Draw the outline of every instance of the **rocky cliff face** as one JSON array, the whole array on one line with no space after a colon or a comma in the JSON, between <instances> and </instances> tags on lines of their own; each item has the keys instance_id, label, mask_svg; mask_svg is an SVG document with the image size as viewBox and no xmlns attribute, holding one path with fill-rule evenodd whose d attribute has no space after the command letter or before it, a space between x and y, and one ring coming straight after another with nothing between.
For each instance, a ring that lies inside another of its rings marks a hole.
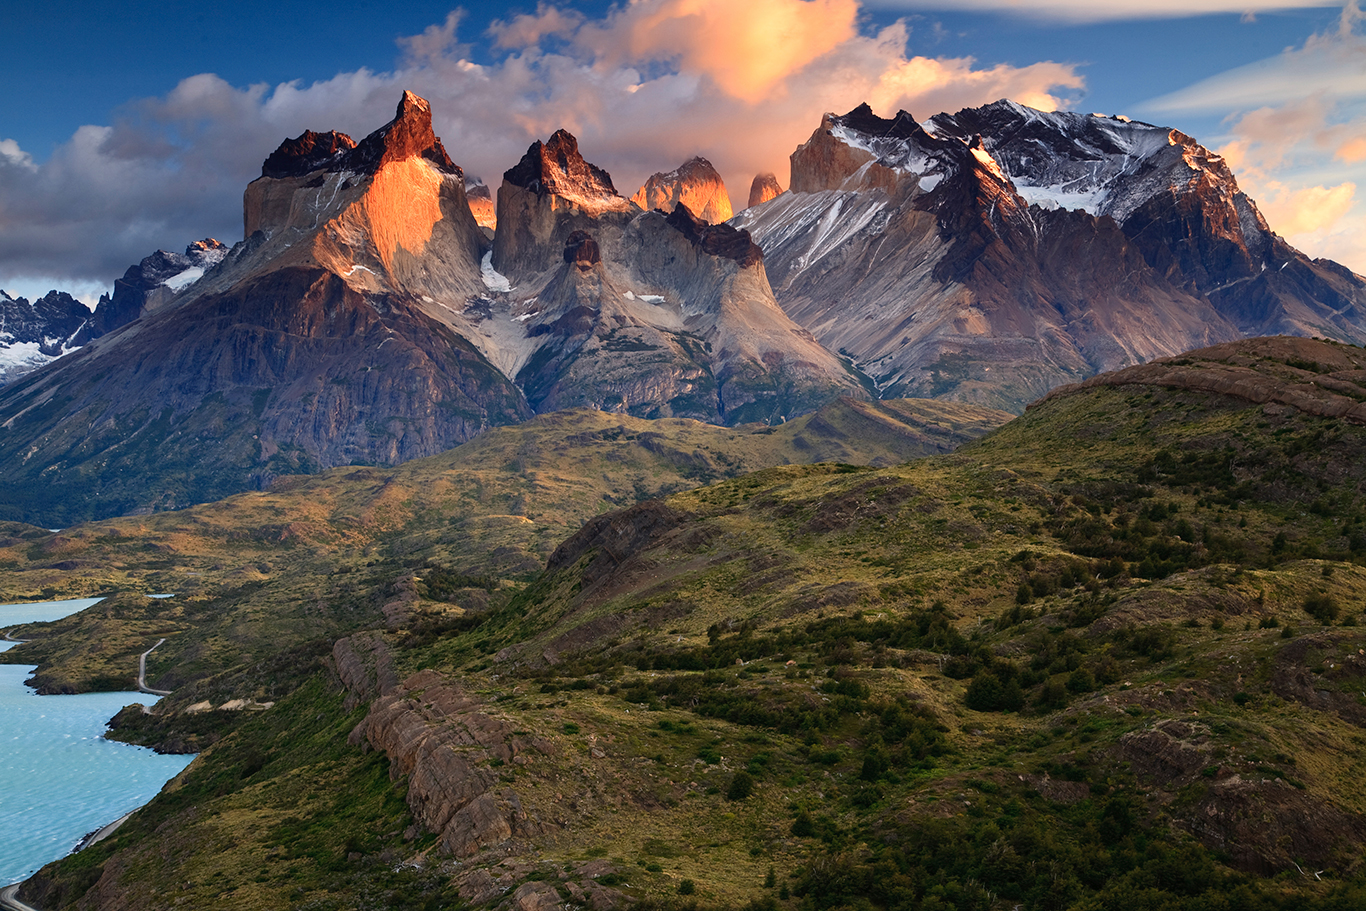
<instances>
[{"instance_id":1,"label":"rocky cliff face","mask_svg":"<svg viewBox=\"0 0 1366 911\"><path fill-rule=\"evenodd\" d=\"M385 753L391 761L391 777L407 779L407 800L416 821L427 831L438 834L443 850L463 860L482 852L544 834L550 827L525 807L514 789L505 786L497 772L489 767L490 760L521 770L555 754L555 747L543 739L516 732L514 725L493 715L479 700L433 671L423 671L373 701L369 714L351 734L352 744L365 744Z\"/></svg>"},{"instance_id":2,"label":"rocky cliff face","mask_svg":"<svg viewBox=\"0 0 1366 911\"><path fill-rule=\"evenodd\" d=\"M447 320L446 313L482 291L479 262L488 243L470 209L463 175L433 133L428 102L406 91L391 122L355 144L344 134L308 134L286 142L266 161L262 176L248 186L244 196L244 247L235 251L215 281L197 283L195 295L221 292L247 278L284 267L321 267L345 278L348 285L362 292L395 293L414 299L439 320Z\"/></svg>"},{"instance_id":3,"label":"rocky cliff face","mask_svg":"<svg viewBox=\"0 0 1366 911\"><path fill-rule=\"evenodd\" d=\"M730 423L754 420L775 421L809 411L840 394L863 394L845 368L780 310L769 289L760 251L744 231L699 220L679 201L668 215L646 211L617 194L608 174L583 159L573 136L560 130L545 143L535 143L516 167L508 171L499 192L498 229L490 262L489 318L481 325L491 359L519 382L537 411L583 406L644 416L678 416ZM523 328L520 338L510 335L507 324Z\"/></svg>"},{"instance_id":4,"label":"rocky cliff face","mask_svg":"<svg viewBox=\"0 0 1366 911\"><path fill-rule=\"evenodd\" d=\"M981 402L1016 410L1054 386L1107 370L1245 335L1284 332L1366 340L1366 314L1356 308L1362 280L1337 266L1309 261L1274 236L1221 159L1179 132L1095 115L1046 114L1006 101L917 123L905 112L884 120L864 105L843 116L829 115L792 158L792 192L745 211L733 223L751 231L763 250L785 310L832 349L848 352L885 394L941 396Z\"/></svg>"},{"instance_id":5,"label":"rocky cliff face","mask_svg":"<svg viewBox=\"0 0 1366 911\"><path fill-rule=\"evenodd\" d=\"M694 157L672 172L653 174L631 199L644 210L658 209L670 214L681 203L703 221L714 224L730 219L734 213L730 199L720 175L706 158Z\"/></svg>"}]
</instances>

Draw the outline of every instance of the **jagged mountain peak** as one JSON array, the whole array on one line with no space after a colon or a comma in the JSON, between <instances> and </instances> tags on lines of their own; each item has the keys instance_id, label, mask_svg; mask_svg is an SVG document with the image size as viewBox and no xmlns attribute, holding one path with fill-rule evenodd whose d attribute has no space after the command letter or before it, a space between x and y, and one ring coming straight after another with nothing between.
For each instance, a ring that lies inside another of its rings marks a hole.
<instances>
[{"instance_id":1,"label":"jagged mountain peak","mask_svg":"<svg viewBox=\"0 0 1366 911\"><path fill-rule=\"evenodd\" d=\"M747 207L751 207L762 204L779 196L784 192L775 175L769 171L755 176L751 184L748 200Z\"/></svg>"},{"instance_id":2,"label":"jagged mountain peak","mask_svg":"<svg viewBox=\"0 0 1366 911\"><path fill-rule=\"evenodd\" d=\"M1311 261L1275 237L1222 158L1182 132L1117 116L1041 111L1006 100L916 122L905 112L883 119L865 104L844 115L829 114L792 157L792 192L741 213L733 222L753 232L783 308L830 348L848 352L886 394L948 396L1016 409L1060 382L1245 335L1284 333L1366 339L1366 283L1346 270Z\"/></svg>"},{"instance_id":3,"label":"jagged mountain peak","mask_svg":"<svg viewBox=\"0 0 1366 911\"><path fill-rule=\"evenodd\" d=\"M459 303L482 290L478 261L489 242L470 209L463 171L453 163L433 129L430 104L411 92L403 93L393 119L350 148L344 134L314 134L285 142L267 162L264 176L250 183L243 197L245 247L232 256L232 267L210 291L224 291L246 276L293 266L321 267L342 277L350 286L363 291L404 293L443 313L440 302Z\"/></svg>"},{"instance_id":4,"label":"jagged mountain peak","mask_svg":"<svg viewBox=\"0 0 1366 911\"><path fill-rule=\"evenodd\" d=\"M608 209L623 211L631 208L631 203L618 193L608 172L586 161L580 153L576 136L560 128L545 142L537 141L532 144L517 165L504 173L505 182L533 192L540 196L554 195L593 211Z\"/></svg>"},{"instance_id":5,"label":"jagged mountain peak","mask_svg":"<svg viewBox=\"0 0 1366 911\"><path fill-rule=\"evenodd\" d=\"M347 134L336 131L321 133L307 130L297 138L285 140L263 163L261 176L276 179L298 177L322 170L335 172L344 171L373 174L388 162L419 156L425 158L446 173L462 175L460 168L455 165L434 133L429 102L410 91L405 91L399 102L394 119L357 143Z\"/></svg>"},{"instance_id":6,"label":"jagged mountain peak","mask_svg":"<svg viewBox=\"0 0 1366 911\"><path fill-rule=\"evenodd\" d=\"M285 140L262 164L262 176L278 179L307 174L324 168L331 169L337 166L348 152L356 147L355 141L347 134L336 131L322 133L307 130L298 137Z\"/></svg>"},{"instance_id":7,"label":"jagged mountain peak","mask_svg":"<svg viewBox=\"0 0 1366 911\"><path fill-rule=\"evenodd\" d=\"M635 204L646 210L657 209L668 213L681 203L702 219L713 224L726 221L735 214L722 177L709 160L696 155L669 173L654 173L631 199Z\"/></svg>"},{"instance_id":8,"label":"jagged mountain peak","mask_svg":"<svg viewBox=\"0 0 1366 911\"><path fill-rule=\"evenodd\" d=\"M827 112L809 140L792 153L791 190L808 193L831 189L880 189L899 194L918 185L925 191L931 190L964 154L962 142L947 143L929 134L904 110L891 119L878 117L865 102L843 116Z\"/></svg>"},{"instance_id":9,"label":"jagged mountain peak","mask_svg":"<svg viewBox=\"0 0 1366 911\"><path fill-rule=\"evenodd\" d=\"M883 118L875 114L868 103L864 102L846 114L841 116L830 118L838 125L873 138L885 138L907 140L919 137L925 131L906 110L899 110L893 119Z\"/></svg>"},{"instance_id":10,"label":"jagged mountain peak","mask_svg":"<svg viewBox=\"0 0 1366 911\"><path fill-rule=\"evenodd\" d=\"M347 162L353 169L372 174L386 163L420 156L431 162L444 172L463 177L463 172L450 158L440 140L434 134L430 104L424 99L410 91L405 91L398 104L395 117L392 121L369 135L347 157Z\"/></svg>"}]
</instances>

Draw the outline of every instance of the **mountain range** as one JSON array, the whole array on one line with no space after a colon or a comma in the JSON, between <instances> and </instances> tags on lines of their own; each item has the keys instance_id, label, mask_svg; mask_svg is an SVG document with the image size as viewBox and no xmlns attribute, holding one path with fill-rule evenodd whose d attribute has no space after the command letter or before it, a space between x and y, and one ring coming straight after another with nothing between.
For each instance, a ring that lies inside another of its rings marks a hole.
<instances>
[{"instance_id":1,"label":"mountain range","mask_svg":"<svg viewBox=\"0 0 1366 911\"><path fill-rule=\"evenodd\" d=\"M1105 371L1236 338L1282 333L1366 342L1365 280L1338 264L1305 257L1274 234L1221 158L1178 131L1116 117L1042 112L1006 101L917 121L904 112L885 120L864 104L845 115L829 114L794 153L787 192L772 175L756 175L747 207L735 216L721 175L702 157L653 176L628 200L564 129L531 146L493 194L454 162L432 130L430 105L405 92L393 120L363 139L310 131L282 143L244 193L244 239L229 249L213 240L191 244L184 254L157 252L129 271L91 313L55 291L40 302L0 299L8 384L0 388L0 457L16 468L0 484L4 517L54 524L202 502L293 474L349 464L389 465L443 451L492 428L558 409L585 407L647 418L682 417L723 424L780 423L834 400L921 397L972 402L1017 413L1053 388Z\"/></svg>"}]
</instances>

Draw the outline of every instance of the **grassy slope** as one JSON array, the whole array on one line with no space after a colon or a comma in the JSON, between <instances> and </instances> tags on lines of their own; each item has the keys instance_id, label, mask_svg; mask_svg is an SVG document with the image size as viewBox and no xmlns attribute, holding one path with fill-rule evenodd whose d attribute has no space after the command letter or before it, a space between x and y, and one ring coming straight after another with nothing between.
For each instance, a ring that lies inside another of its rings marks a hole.
<instances>
[{"instance_id":1,"label":"grassy slope","mask_svg":"<svg viewBox=\"0 0 1366 911\"><path fill-rule=\"evenodd\" d=\"M25 646L6 654L9 662L45 663L41 677L54 691L109 686L136 673L136 656L163 635L179 631L149 659L148 682L173 689L235 667L247 667L290 645L375 623L381 606L394 598L394 582L429 564L497 585L533 574L558 542L599 512L769 465L829 458L882 465L949 448L999 425L1008 416L974 407L914 402L862 403L845 401L778 428L723 428L692 421L648 421L596 412L562 412L489 433L446 453L391 469L349 468L290 480L275 487L183 511L103 521L48 534L14 524L0 541L0 598L14 601L122 592L178 594L165 605L134 598L119 601L123 622L115 635L105 622L113 606L104 605L54 627L67 644ZM271 700L278 695L264 680L232 695ZM41 626L34 625L23 636L42 638Z\"/></svg>"},{"instance_id":2,"label":"grassy slope","mask_svg":"<svg viewBox=\"0 0 1366 911\"><path fill-rule=\"evenodd\" d=\"M1169 388L1097 388L1056 398L960 454L889 468L781 467L671 496L615 560L598 547L567 545L555 567L469 630L389 632L404 672L430 666L466 682L504 719L561 747L555 758L503 773L531 812L554 824L513 858L488 855L456 869L393 837L363 847L335 873L303 867L281 882L239 907L366 907L364 872L393 850L436 877L391 907L418 907L482 864L502 883L547 880L568 897L597 877L633 900L670 901L686 879L704 904L798 903L805 907L1359 907L1363 748L1362 569L1366 432L1337 421ZM186 898L212 904L210 886L189 875L207 855L201 846L169 860L134 830L104 850L108 886L139 858L161 858L147 882L193 881ZM145 815L192 846L235 801L257 802L236 784L192 812L162 797ZM344 829L323 824L344 811L323 806L299 849L335 858ZM244 727L191 770L223 775L243 745ZM244 825L231 831L245 857L267 848L271 836ZM83 857L44 874L74 898ZM750 797L727 799L741 771L754 782ZM282 729L275 735L283 752L306 735ZM367 831L397 832L377 808ZM367 772L357 767L345 781L364 792ZM1322 881L1295 873L1295 863L1325 871ZM603 520L624 529L634 510Z\"/></svg>"}]
</instances>

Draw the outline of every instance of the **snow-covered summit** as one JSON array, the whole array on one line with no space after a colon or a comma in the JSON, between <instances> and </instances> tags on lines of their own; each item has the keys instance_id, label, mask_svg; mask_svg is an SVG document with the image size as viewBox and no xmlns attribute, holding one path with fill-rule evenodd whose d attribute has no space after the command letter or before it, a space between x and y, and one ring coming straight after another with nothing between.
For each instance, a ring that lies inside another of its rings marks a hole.
<instances>
[{"instance_id":1,"label":"snow-covered summit","mask_svg":"<svg viewBox=\"0 0 1366 911\"><path fill-rule=\"evenodd\" d=\"M926 130L939 137L967 141L981 135L984 147L1002 167L1024 200L1047 209L1078 209L1093 215L1109 215L1121 224L1158 193L1181 191L1203 177L1219 182L1231 192L1237 192L1236 180L1222 159L1180 131L1122 117L1072 112L1044 112L1004 99L985 106L934 116L925 122Z\"/></svg>"},{"instance_id":2,"label":"snow-covered summit","mask_svg":"<svg viewBox=\"0 0 1366 911\"><path fill-rule=\"evenodd\" d=\"M54 290L32 303L24 297L16 298L0 289L0 385L14 380L83 345L91 337L91 313L88 307L68 294Z\"/></svg>"}]
</instances>

